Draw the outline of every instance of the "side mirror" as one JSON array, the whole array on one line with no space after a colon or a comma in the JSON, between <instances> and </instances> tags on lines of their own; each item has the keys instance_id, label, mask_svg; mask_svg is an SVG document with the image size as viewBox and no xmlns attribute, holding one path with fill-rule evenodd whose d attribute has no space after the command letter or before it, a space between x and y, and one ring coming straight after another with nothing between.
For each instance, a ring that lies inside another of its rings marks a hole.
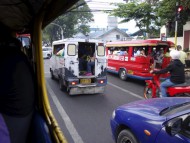
<instances>
[{"instance_id":1,"label":"side mirror","mask_svg":"<svg viewBox=\"0 0 190 143\"><path fill-rule=\"evenodd\" d=\"M23 48L24 46L27 50L30 46L30 38L25 36L20 36L17 38L21 41Z\"/></svg>"},{"instance_id":2,"label":"side mirror","mask_svg":"<svg viewBox=\"0 0 190 143\"><path fill-rule=\"evenodd\" d=\"M182 130L182 118L176 118L172 120L167 123L166 127L166 131L169 135L174 136Z\"/></svg>"}]
</instances>

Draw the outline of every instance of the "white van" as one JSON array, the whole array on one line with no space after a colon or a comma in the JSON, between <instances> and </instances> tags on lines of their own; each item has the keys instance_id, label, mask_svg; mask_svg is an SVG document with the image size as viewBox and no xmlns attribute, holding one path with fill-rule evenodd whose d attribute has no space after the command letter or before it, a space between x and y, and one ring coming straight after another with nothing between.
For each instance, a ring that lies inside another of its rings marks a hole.
<instances>
[{"instance_id":1,"label":"white van","mask_svg":"<svg viewBox=\"0 0 190 143\"><path fill-rule=\"evenodd\" d=\"M96 40L76 39L63 39L65 40L54 41L53 44L53 54L50 60L50 70L52 79L56 78L57 79L59 80L59 86L61 90L66 89L69 93L70 95L81 94L87 94L104 93L105 89L107 83L106 68L107 63L106 58L105 48L103 43ZM89 61L90 57L92 57L95 56L95 60L93 61ZM90 66L88 65L93 64Z\"/></svg>"},{"instance_id":2,"label":"white van","mask_svg":"<svg viewBox=\"0 0 190 143\"><path fill-rule=\"evenodd\" d=\"M44 58L50 59L52 55L52 48L50 47L42 47L43 57Z\"/></svg>"}]
</instances>

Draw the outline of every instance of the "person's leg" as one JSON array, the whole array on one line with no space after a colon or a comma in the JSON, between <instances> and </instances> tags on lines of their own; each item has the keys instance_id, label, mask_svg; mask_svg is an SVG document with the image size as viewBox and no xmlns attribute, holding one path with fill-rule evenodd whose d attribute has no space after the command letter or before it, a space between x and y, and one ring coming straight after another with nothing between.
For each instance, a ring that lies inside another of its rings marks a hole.
<instances>
[{"instance_id":1,"label":"person's leg","mask_svg":"<svg viewBox=\"0 0 190 143\"><path fill-rule=\"evenodd\" d=\"M88 62L87 65L87 74L90 75L91 74L92 76L92 71L91 70L92 66L96 65L95 64L94 62Z\"/></svg>"},{"instance_id":2,"label":"person's leg","mask_svg":"<svg viewBox=\"0 0 190 143\"><path fill-rule=\"evenodd\" d=\"M2 115L0 113L0 143L10 143L10 137L8 129L6 124Z\"/></svg>"},{"instance_id":3,"label":"person's leg","mask_svg":"<svg viewBox=\"0 0 190 143\"><path fill-rule=\"evenodd\" d=\"M95 62L91 62L91 72L94 76L95 73L94 71L95 63Z\"/></svg>"},{"instance_id":4,"label":"person's leg","mask_svg":"<svg viewBox=\"0 0 190 143\"><path fill-rule=\"evenodd\" d=\"M175 83L171 82L170 79L166 79L165 81L161 83L160 88L162 96L163 97L167 97L167 92L166 94L167 87L169 87L175 85Z\"/></svg>"},{"instance_id":5,"label":"person's leg","mask_svg":"<svg viewBox=\"0 0 190 143\"><path fill-rule=\"evenodd\" d=\"M12 143L26 143L27 138L29 131L29 129L30 127L33 114L33 112L28 115L24 117L14 117L3 114L3 117L5 121L9 131L11 142Z\"/></svg>"},{"instance_id":6,"label":"person's leg","mask_svg":"<svg viewBox=\"0 0 190 143\"><path fill-rule=\"evenodd\" d=\"M91 69L90 62L88 62L87 65L87 73L90 73Z\"/></svg>"}]
</instances>

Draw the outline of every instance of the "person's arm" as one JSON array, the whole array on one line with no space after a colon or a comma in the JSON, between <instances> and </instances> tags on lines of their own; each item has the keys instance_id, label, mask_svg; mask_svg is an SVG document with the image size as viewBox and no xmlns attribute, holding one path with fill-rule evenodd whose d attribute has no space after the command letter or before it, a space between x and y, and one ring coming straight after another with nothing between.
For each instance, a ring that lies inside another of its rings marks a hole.
<instances>
[{"instance_id":1,"label":"person's arm","mask_svg":"<svg viewBox=\"0 0 190 143\"><path fill-rule=\"evenodd\" d=\"M64 49L63 49L57 52L59 53L55 54L58 56L64 56Z\"/></svg>"},{"instance_id":2,"label":"person's arm","mask_svg":"<svg viewBox=\"0 0 190 143\"><path fill-rule=\"evenodd\" d=\"M187 53L185 53L185 60L189 59L187 57Z\"/></svg>"},{"instance_id":3,"label":"person's arm","mask_svg":"<svg viewBox=\"0 0 190 143\"><path fill-rule=\"evenodd\" d=\"M161 70L157 71L153 71L152 73L155 74L163 74L168 72L171 71L172 67L173 67L172 63L170 64L165 68Z\"/></svg>"},{"instance_id":4,"label":"person's arm","mask_svg":"<svg viewBox=\"0 0 190 143\"><path fill-rule=\"evenodd\" d=\"M95 54L94 52L93 57L91 57L91 61L94 62L95 60Z\"/></svg>"},{"instance_id":5,"label":"person's arm","mask_svg":"<svg viewBox=\"0 0 190 143\"><path fill-rule=\"evenodd\" d=\"M61 56L62 52L62 50L59 50L56 54L57 56Z\"/></svg>"},{"instance_id":6,"label":"person's arm","mask_svg":"<svg viewBox=\"0 0 190 143\"><path fill-rule=\"evenodd\" d=\"M136 54L139 55L140 55L140 50L138 50Z\"/></svg>"}]
</instances>

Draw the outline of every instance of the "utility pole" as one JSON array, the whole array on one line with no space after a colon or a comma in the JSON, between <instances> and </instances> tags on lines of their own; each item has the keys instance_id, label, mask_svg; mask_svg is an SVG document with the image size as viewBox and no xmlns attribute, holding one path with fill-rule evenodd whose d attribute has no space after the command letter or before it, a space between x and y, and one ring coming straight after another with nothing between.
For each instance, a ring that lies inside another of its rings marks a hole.
<instances>
[{"instance_id":1,"label":"utility pole","mask_svg":"<svg viewBox=\"0 0 190 143\"><path fill-rule=\"evenodd\" d=\"M59 25L55 23L50 23L50 24L58 26L61 30L62 40L64 39L63 30L63 28Z\"/></svg>"},{"instance_id":2,"label":"utility pole","mask_svg":"<svg viewBox=\"0 0 190 143\"><path fill-rule=\"evenodd\" d=\"M176 2L176 13L175 26L175 44L174 42L175 46L175 50L177 46L177 34L178 24L177 13L177 9L179 4L180 3Z\"/></svg>"},{"instance_id":3,"label":"utility pole","mask_svg":"<svg viewBox=\"0 0 190 143\"><path fill-rule=\"evenodd\" d=\"M181 16L181 12L183 9L183 8L178 1L177 3L176 1L176 15L175 28L175 49L177 45L177 36L178 24L179 19L180 21Z\"/></svg>"}]
</instances>

